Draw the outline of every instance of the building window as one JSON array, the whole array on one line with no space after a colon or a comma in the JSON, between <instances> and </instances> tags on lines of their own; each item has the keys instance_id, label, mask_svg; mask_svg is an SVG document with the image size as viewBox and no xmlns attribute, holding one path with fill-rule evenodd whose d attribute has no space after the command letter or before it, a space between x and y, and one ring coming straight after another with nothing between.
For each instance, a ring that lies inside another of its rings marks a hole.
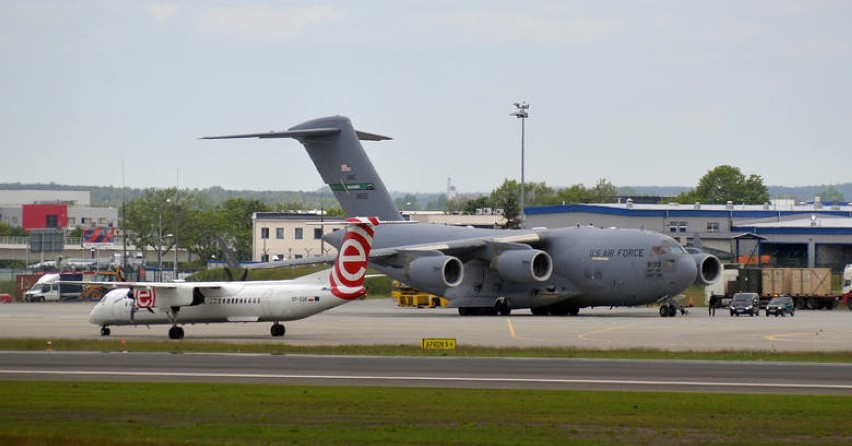
<instances>
[{"instance_id":1,"label":"building window","mask_svg":"<svg viewBox=\"0 0 852 446\"><path fill-rule=\"evenodd\" d=\"M106 217L99 217L98 220L98 224L103 225L104 225L108 222L107 221Z\"/></svg>"},{"instance_id":2,"label":"building window","mask_svg":"<svg viewBox=\"0 0 852 446\"><path fill-rule=\"evenodd\" d=\"M707 222L707 232L710 233L719 233L720 231L720 226L719 222Z\"/></svg>"},{"instance_id":3,"label":"building window","mask_svg":"<svg viewBox=\"0 0 852 446\"><path fill-rule=\"evenodd\" d=\"M261 230L261 239L268 239L269 237L269 228L265 227L262 227Z\"/></svg>"},{"instance_id":4,"label":"building window","mask_svg":"<svg viewBox=\"0 0 852 446\"><path fill-rule=\"evenodd\" d=\"M319 228L314 228L314 239L321 239L323 234L323 231L321 227Z\"/></svg>"},{"instance_id":5,"label":"building window","mask_svg":"<svg viewBox=\"0 0 852 446\"><path fill-rule=\"evenodd\" d=\"M70 226L74 226L76 221L75 217L68 217L68 225Z\"/></svg>"},{"instance_id":6,"label":"building window","mask_svg":"<svg viewBox=\"0 0 852 446\"><path fill-rule=\"evenodd\" d=\"M688 228L688 222L680 221L669 221L669 233L683 233L687 232Z\"/></svg>"},{"instance_id":7,"label":"building window","mask_svg":"<svg viewBox=\"0 0 852 446\"><path fill-rule=\"evenodd\" d=\"M46 228L57 228L58 226L58 216L54 214L49 214L51 215L46 215Z\"/></svg>"},{"instance_id":8,"label":"building window","mask_svg":"<svg viewBox=\"0 0 852 446\"><path fill-rule=\"evenodd\" d=\"M278 227L280 228L276 228L276 238L279 239L284 239L284 228Z\"/></svg>"},{"instance_id":9,"label":"building window","mask_svg":"<svg viewBox=\"0 0 852 446\"><path fill-rule=\"evenodd\" d=\"M300 254L296 254L294 257L296 258L294 259L300 259L304 257Z\"/></svg>"},{"instance_id":10,"label":"building window","mask_svg":"<svg viewBox=\"0 0 852 446\"><path fill-rule=\"evenodd\" d=\"M303 238L303 228L299 227L295 228L295 239L300 240L304 239Z\"/></svg>"},{"instance_id":11,"label":"building window","mask_svg":"<svg viewBox=\"0 0 852 446\"><path fill-rule=\"evenodd\" d=\"M81 217L80 222L81 225L85 225L88 221L89 223L91 219L87 219L86 217Z\"/></svg>"}]
</instances>

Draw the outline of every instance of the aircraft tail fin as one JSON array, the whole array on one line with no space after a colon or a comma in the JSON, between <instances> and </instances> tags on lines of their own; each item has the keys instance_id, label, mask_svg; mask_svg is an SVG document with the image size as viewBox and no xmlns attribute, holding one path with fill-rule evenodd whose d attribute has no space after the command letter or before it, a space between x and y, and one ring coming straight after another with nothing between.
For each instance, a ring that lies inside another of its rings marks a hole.
<instances>
[{"instance_id":1,"label":"aircraft tail fin","mask_svg":"<svg viewBox=\"0 0 852 446\"><path fill-rule=\"evenodd\" d=\"M372 246L375 226L379 225L379 220L374 217L353 217L346 220L348 227L329 277L330 281L332 294L342 299L351 300L366 293L364 285L370 251Z\"/></svg>"},{"instance_id":2,"label":"aircraft tail fin","mask_svg":"<svg viewBox=\"0 0 852 446\"><path fill-rule=\"evenodd\" d=\"M294 138L303 144L323 180L330 188L347 216L352 217L366 215L374 216L383 221L399 221L403 220L394 202L362 146L360 140L378 141L392 139L385 136L355 130L348 118L341 115L310 120L284 131L280 131L207 137L201 139L266 138Z\"/></svg>"}]
</instances>

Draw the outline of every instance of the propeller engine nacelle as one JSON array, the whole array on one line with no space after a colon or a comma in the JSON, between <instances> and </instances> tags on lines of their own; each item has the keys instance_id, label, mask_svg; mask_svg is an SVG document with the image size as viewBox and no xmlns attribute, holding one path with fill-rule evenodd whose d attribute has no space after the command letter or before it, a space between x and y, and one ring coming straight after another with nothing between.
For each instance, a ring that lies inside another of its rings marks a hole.
<instances>
[{"instance_id":1,"label":"propeller engine nacelle","mask_svg":"<svg viewBox=\"0 0 852 446\"><path fill-rule=\"evenodd\" d=\"M717 281L721 275L723 267L720 260L716 257L705 253L696 253L691 255L697 266L697 274L695 284L702 285L708 285Z\"/></svg>"},{"instance_id":2,"label":"propeller engine nacelle","mask_svg":"<svg viewBox=\"0 0 852 446\"><path fill-rule=\"evenodd\" d=\"M525 250L508 250L493 259L491 264L493 269L497 271L504 279L512 282L523 283L529 283L544 282L550 278L553 268L553 262L551 256L545 251L533 249L527 249Z\"/></svg>"},{"instance_id":3,"label":"propeller engine nacelle","mask_svg":"<svg viewBox=\"0 0 852 446\"><path fill-rule=\"evenodd\" d=\"M407 283L415 288L425 290L432 290L450 288L458 286L463 281L463 272L464 268L462 263L457 257L441 255L442 256L426 256L415 259L408 264L407 271Z\"/></svg>"}]
</instances>

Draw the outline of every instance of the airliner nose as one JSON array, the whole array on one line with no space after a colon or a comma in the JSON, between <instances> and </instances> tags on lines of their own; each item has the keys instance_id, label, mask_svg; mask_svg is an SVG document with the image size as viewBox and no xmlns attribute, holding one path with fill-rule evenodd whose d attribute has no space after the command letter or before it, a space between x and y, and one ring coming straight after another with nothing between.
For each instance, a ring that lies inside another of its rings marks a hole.
<instances>
[{"instance_id":1,"label":"airliner nose","mask_svg":"<svg viewBox=\"0 0 852 446\"><path fill-rule=\"evenodd\" d=\"M104 320L104 303L97 303L91 311L88 317L88 321L93 324L101 324Z\"/></svg>"}]
</instances>

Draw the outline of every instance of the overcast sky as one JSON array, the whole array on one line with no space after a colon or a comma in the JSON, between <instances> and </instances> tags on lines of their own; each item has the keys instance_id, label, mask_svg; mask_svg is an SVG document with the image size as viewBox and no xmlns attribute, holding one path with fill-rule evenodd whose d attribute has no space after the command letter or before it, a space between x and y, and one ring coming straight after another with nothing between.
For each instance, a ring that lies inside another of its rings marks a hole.
<instances>
[{"instance_id":1,"label":"overcast sky","mask_svg":"<svg viewBox=\"0 0 852 446\"><path fill-rule=\"evenodd\" d=\"M520 179L520 120L510 116L518 99L530 102L526 139L526 179L558 187L581 183L589 187L603 177L617 186L695 186L699 178L717 165L730 164L763 177L767 185L813 185L852 182L852 1L457 1L60 1L2 0L0 12L0 182L49 182L78 185L122 185L122 161L126 186L247 189L316 190L323 184L301 145L292 140L201 141L199 136L284 129L315 117L338 114L349 116L357 129L392 136L394 140L364 144L389 189L412 192L445 192L449 176L460 192L488 192L507 179Z\"/></svg>"}]
</instances>

